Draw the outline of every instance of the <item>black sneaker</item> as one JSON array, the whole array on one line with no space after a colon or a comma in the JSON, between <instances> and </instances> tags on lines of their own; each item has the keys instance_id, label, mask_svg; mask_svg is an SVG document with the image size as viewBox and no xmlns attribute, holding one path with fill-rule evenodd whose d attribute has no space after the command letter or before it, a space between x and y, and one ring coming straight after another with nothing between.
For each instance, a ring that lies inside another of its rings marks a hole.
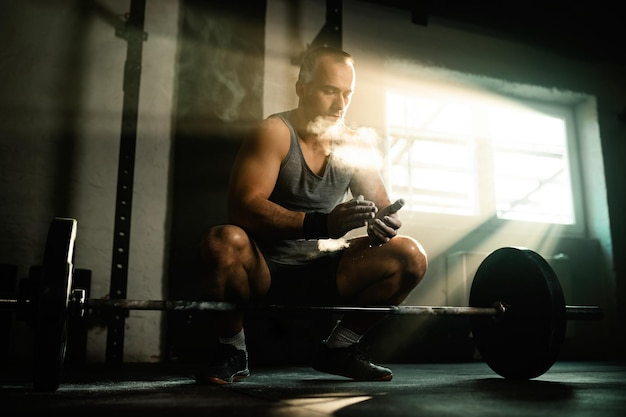
<instances>
[{"instance_id":1,"label":"black sneaker","mask_svg":"<svg viewBox=\"0 0 626 417\"><path fill-rule=\"evenodd\" d=\"M359 348L357 343L345 348L328 348L326 344L322 342L316 358L313 365L313 369L322 372L346 377L361 381L388 381L392 379L393 375L390 369L371 363L371 358Z\"/></svg>"},{"instance_id":2,"label":"black sneaker","mask_svg":"<svg viewBox=\"0 0 626 417\"><path fill-rule=\"evenodd\" d=\"M248 355L246 351L240 350L233 346L228 344L219 344L217 350L216 356L204 367L196 372L195 377L197 384L210 385L223 385L241 380L249 376L248 363Z\"/></svg>"}]
</instances>

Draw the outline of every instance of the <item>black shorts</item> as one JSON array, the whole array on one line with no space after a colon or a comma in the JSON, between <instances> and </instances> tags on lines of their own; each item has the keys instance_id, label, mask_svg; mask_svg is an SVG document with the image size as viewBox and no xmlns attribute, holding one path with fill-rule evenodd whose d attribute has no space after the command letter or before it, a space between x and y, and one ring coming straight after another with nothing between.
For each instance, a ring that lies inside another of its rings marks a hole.
<instances>
[{"instance_id":1,"label":"black shorts","mask_svg":"<svg viewBox=\"0 0 626 417\"><path fill-rule=\"evenodd\" d=\"M289 265L277 263L266 258L271 274L271 286L263 301L269 304L319 305L335 305L340 304L340 297L338 291L336 277L342 251L334 251L318 258L305 265Z\"/></svg>"}]
</instances>

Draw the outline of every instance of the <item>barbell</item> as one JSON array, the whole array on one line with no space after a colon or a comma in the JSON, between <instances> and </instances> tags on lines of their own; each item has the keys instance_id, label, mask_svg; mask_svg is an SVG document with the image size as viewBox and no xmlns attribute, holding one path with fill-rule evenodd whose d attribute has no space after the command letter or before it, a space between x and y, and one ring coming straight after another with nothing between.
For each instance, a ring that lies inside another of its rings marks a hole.
<instances>
[{"instance_id":1,"label":"barbell","mask_svg":"<svg viewBox=\"0 0 626 417\"><path fill-rule=\"evenodd\" d=\"M327 313L340 314L354 312L365 314L404 315L469 315L472 336L478 352L491 369L504 378L513 379L530 379L542 375L554 364L564 341L567 320L598 320L604 316L600 306L576 306L566 305L561 287L555 272L544 258L528 248L504 247L491 252L480 264L472 280L468 307L438 306L410 306L406 305L376 306L335 305L329 306L301 305L273 305L261 304L241 305L225 302L168 300L85 299L85 289L72 289L74 248L77 231L77 219L57 217L51 223L48 231L41 276L27 294L22 294L16 299L0 299L2 309L15 309L32 318L34 329L34 342L33 386L36 391L56 391L61 383L67 340L68 319L73 315L83 315L90 309L186 311L236 311L266 313Z\"/></svg>"}]
</instances>

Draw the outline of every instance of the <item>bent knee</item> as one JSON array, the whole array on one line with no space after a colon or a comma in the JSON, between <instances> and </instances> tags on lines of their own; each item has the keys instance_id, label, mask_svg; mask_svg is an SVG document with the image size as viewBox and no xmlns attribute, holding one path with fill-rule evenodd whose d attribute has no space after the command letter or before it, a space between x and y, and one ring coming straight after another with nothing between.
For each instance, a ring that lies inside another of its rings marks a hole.
<instances>
[{"instance_id":1,"label":"bent knee","mask_svg":"<svg viewBox=\"0 0 626 417\"><path fill-rule=\"evenodd\" d=\"M246 232L238 226L228 224L224 225L213 226L204 236L200 245L200 250L203 258L208 259L213 259L225 256L235 256L248 246L250 241Z\"/></svg>"},{"instance_id":2,"label":"bent knee","mask_svg":"<svg viewBox=\"0 0 626 417\"><path fill-rule=\"evenodd\" d=\"M405 284L413 287L418 285L424 277L428 268L428 260L427 255L422 245L416 240L407 236L399 236L394 239L400 239L397 243L401 250L402 258L402 266L404 270Z\"/></svg>"}]
</instances>

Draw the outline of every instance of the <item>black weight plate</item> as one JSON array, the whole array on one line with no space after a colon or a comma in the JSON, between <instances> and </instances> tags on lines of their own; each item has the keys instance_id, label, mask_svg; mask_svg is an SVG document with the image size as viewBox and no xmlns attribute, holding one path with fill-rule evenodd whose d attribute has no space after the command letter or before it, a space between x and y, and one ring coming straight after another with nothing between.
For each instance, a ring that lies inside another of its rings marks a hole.
<instances>
[{"instance_id":1,"label":"black weight plate","mask_svg":"<svg viewBox=\"0 0 626 417\"><path fill-rule=\"evenodd\" d=\"M68 311L73 275L73 258L77 221L69 218L55 218L50 225L47 238L41 275L37 287L32 291L35 295L34 313L35 319L35 336L33 382L35 391L56 391L59 386L66 352Z\"/></svg>"},{"instance_id":2,"label":"black weight plate","mask_svg":"<svg viewBox=\"0 0 626 417\"><path fill-rule=\"evenodd\" d=\"M478 268L471 287L469 305L473 307L492 307L495 302L501 302L508 306L505 314L500 317L474 316L470 318L473 337L479 353L492 370L503 377L513 379L530 379L542 375L554 364L563 344L566 325L566 311L563 293L557 277L550 265L534 251L524 248L505 247L497 250L488 255Z\"/></svg>"}]
</instances>

